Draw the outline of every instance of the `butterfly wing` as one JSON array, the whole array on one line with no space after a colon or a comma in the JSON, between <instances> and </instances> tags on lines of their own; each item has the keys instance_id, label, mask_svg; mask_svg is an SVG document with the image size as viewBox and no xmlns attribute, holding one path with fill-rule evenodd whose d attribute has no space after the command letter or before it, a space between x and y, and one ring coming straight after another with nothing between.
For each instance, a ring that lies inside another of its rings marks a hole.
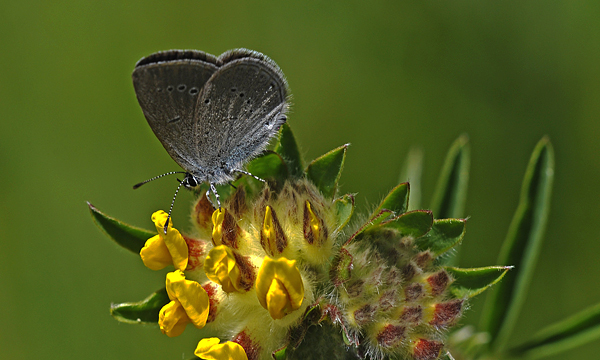
<instances>
[{"instance_id":1,"label":"butterfly wing","mask_svg":"<svg viewBox=\"0 0 600 360\"><path fill-rule=\"evenodd\" d=\"M286 121L286 113L288 109L288 86L283 74L277 65L265 55L249 50L240 49L227 52L220 56L218 60L220 67L205 84L198 99L195 116L196 120L193 132L197 158L201 166L212 169L221 169L222 173L241 168L245 163L264 149L268 142L277 132L281 124ZM211 181L218 183L224 182L226 179L216 176Z\"/></svg>"},{"instance_id":2,"label":"butterfly wing","mask_svg":"<svg viewBox=\"0 0 600 360\"><path fill-rule=\"evenodd\" d=\"M195 109L201 90L210 78L218 69L216 58L212 55L197 51L170 50L153 54L140 60L137 64L132 75L136 96L148 123L156 136L173 159L188 172L193 172L198 165L194 158L196 150L193 146L194 122Z\"/></svg>"}]
</instances>

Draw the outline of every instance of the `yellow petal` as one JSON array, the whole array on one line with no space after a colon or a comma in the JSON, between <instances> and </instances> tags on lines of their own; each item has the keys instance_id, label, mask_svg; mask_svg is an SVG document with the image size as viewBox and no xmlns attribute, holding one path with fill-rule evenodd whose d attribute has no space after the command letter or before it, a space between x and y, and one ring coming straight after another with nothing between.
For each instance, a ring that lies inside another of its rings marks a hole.
<instances>
[{"instance_id":1,"label":"yellow petal","mask_svg":"<svg viewBox=\"0 0 600 360\"><path fill-rule=\"evenodd\" d=\"M177 270L167 274L166 285L166 289L170 299L172 300L177 299L180 303L192 323L198 328L203 328L208 317L210 304L208 295L201 285L195 281L186 280L182 271Z\"/></svg>"},{"instance_id":2,"label":"yellow petal","mask_svg":"<svg viewBox=\"0 0 600 360\"><path fill-rule=\"evenodd\" d=\"M152 220L155 224L159 236L163 238L165 243L172 258L172 262L175 268L183 271L187 267L188 259L188 246L180 232L172 226L172 219L170 219L167 228L167 235L164 234L164 226L169 214L165 212L161 210L152 214Z\"/></svg>"},{"instance_id":3,"label":"yellow petal","mask_svg":"<svg viewBox=\"0 0 600 360\"><path fill-rule=\"evenodd\" d=\"M296 260L289 260L285 258L281 258L274 260L268 257L265 257L257 275L256 290L259 301L262 306L270 312L271 316L277 319L282 317L294 310L300 309L304 296L304 288L301 276L296 264ZM280 303L285 300L285 304Z\"/></svg>"},{"instance_id":4,"label":"yellow petal","mask_svg":"<svg viewBox=\"0 0 600 360\"><path fill-rule=\"evenodd\" d=\"M246 353L242 346L237 343L228 341L223 344L219 344L220 340L217 338L205 338L200 341L194 353L194 354L202 359L209 360L248 360Z\"/></svg>"},{"instance_id":5,"label":"yellow petal","mask_svg":"<svg viewBox=\"0 0 600 360\"><path fill-rule=\"evenodd\" d=\"M159 313L159 325L162 333L170 337L175 337L180 335L185 329L186 325L190 322L189 318L180 303L176 300L175 300L162 307Z\"/></svg>"},{"instance_id":6,"label":"yellow petal","mask_svg":"<svg viewBox=\"0 0 600 360\"><path fill-rule=\"evenodd\" d=\"M224 220L225 214L225 210L218 209L213 212L212 216L213 230L212 235L213 245L218 246L222 244L222 240L223 232L222 225Z\"/></svg>"},{"instance_id":7,"label":"yellow petal","mask_svg":"<svg viewBox=\"0 0 600 360\"><path fill-rule=\"evenodd\" d=\"M155 236L147 240L144 247L141 249L140 254L142 260L145 266L153 270L160 270L172 264L173 262L172 258L166 245L163 239L159 235L155 235Z\"/></svg>"},{"instance_id":8,"label":"yellow petal","mask_svg":"<svg viewBox=\"0 0 600 360\"><path fill-rule=\"evenodd\" d=\"M204 269L205 273L210 280L221 285L223 290L228 293L235 291L243 292L243 289L239 288L239 282L241 274L233 253L231 249L224 245L220 245L212 249L207 256L204 263Z\"/></svg>"},{"instance_id":9,"label":"yellow petal","mask_svg":"<svg viewBox=\"0 0 600 360\"><path fill-rule=\"evenodd\" d=\"M269 313L273 319L280 319L284 317L288 313L292 311L291 305L289 299L289 295L287 291L279 279L274 279L273 280L266 296L267 309Z\"/></svg>"}]
</instances>

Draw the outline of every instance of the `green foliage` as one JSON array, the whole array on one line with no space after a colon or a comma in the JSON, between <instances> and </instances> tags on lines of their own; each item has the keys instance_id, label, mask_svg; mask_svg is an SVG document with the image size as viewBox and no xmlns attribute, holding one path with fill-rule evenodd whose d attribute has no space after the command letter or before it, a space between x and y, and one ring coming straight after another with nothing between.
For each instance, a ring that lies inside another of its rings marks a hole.
<instances>
[{"instance_id":1,"label":"green foliage","mask_svg":"<svg viewBox=\"0 0 600 360\"><path fill-rule=\"evenodd\" d=\"M529 286L541 247L549 209L551 192L554 175L554 157L552 147L548 138L543 138L535 147L524 177L519 204L511 224L498 261L501 265L515 266L489 298L483 316L483 329L492 335L491 345L494 350L500 352L505 349L509 337L516 323Z\"/></svg>"},{"instance_id":2,"label":"green foliage","mask_svg":"<svg viewBox=\"0 0 600 360\"><path fill-rule=\"evenodd\" d=\"M480 294L491 286L499 282L512 267L502 266L491 266L487 267L463 269L454 267L445 267L446 271L454 278L454 280L450 287L452 294L457 298L470 298Z\"/></svg>"},{"instance_id":3,"label":"green foliage","mask_svg":"<svg viewBox=\"0 0 600 360\"><path fill-rule=\"evenodd\" d=\"M312 161L306 169L306 175L319 189L325 197L331 198L336 194L337 186L343 168L348 144L346 144L331 151Z\"/></svg>"},{"instance_id":4,"label":"green foliage","mask_svg":"<svg viewBox=\"0 0 600 360\"><path fill-rule=\"evenodd\" d=\"M156 233L136 227L127 224L105 214L100 211L88 202L88 206L93 219L97 226L103 230L108 236L118 244L128 250L137 254L139 254L140 250L144 247L145 242L150 238L156 235Z\"/></svg>"},{"instance_id":5,"label":"green foliage","mask_svg":"<svg viewBox=\"0 0 600 360\"><path fill-rule=\"evenodd\" d=\"M127 323L138 324L151 324L156 325L158 322L160 309L170 301L166 289L163 288L155 292L142 301L136 302L130 302L118 304L112 304L110 310L113 317L119 321Z\"/></svg>"}]
</instances>

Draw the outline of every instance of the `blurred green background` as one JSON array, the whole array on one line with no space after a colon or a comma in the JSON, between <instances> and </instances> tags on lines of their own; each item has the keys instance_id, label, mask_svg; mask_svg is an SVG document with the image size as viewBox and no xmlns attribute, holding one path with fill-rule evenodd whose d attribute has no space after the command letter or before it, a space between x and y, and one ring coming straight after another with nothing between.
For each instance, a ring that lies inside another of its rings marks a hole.
<instances>
[{"instance_id":1,"label":"blurred green background","mask_svg":"<svg viewBox=\"0 0 600 360\"><path fill-rule=\"evenodd\" d=\"M396 182L409 147L418 146L424 151L423 204L427 207L448 146L462 133L469 133L472 146L472 166L466 214L470 215L461 266L494 265L518 199L521 179L534 144L548 133L556 150L556 178L548 231L533 283L512 343L520 342L536 330L600 301L600 236L598 232L600 161L600 121L600 3L593 1L301 1L70 1L1 1L0 5L0 227L2 231L0 246L0 350L2 359L184 359L190 357L198 339L191 327L179 338L169 339L156 328L120 324L109 316L109 303L138 300L164 285L164 273L147 270L138 258L115 245L96 228L89 215L85 200L125 221L152 229L150 215L154 210L167 208L177 183L163 179L133 192L131 185L149 177L178 168L152 134L135 99L130 76L136 60L153 52L174 48L200 49L217 55L231 48L246 47L263 52L276 61L286 74L295 98L289 121L308 160L346 142L352 142L341 181L343 192L357 192L358 210L369 211ZM550 359L594 359L600 351L599 341ZM186 229L191 195L180 196L174 210L176 226ZM462 323L477 323L483 296L473 302Z\"/></svg>"}]
</instances>

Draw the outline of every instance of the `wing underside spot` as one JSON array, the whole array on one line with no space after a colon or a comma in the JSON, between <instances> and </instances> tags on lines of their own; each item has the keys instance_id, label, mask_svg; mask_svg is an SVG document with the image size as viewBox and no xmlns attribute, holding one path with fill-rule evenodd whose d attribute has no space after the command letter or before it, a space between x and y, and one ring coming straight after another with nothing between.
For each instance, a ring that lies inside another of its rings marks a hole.
<instances>
[{"instance_id":1,"label":"wing underside spot","mask_svg":"<svg viewBox=\"0 0 600 360\"><path fill-rule=\"evenodd\" d=\"M169 124L177 122L181 120L181 117L180 116L176 116L176 117L170 120L168 120L168 122Z\"/></svg>"}]
</instances>

